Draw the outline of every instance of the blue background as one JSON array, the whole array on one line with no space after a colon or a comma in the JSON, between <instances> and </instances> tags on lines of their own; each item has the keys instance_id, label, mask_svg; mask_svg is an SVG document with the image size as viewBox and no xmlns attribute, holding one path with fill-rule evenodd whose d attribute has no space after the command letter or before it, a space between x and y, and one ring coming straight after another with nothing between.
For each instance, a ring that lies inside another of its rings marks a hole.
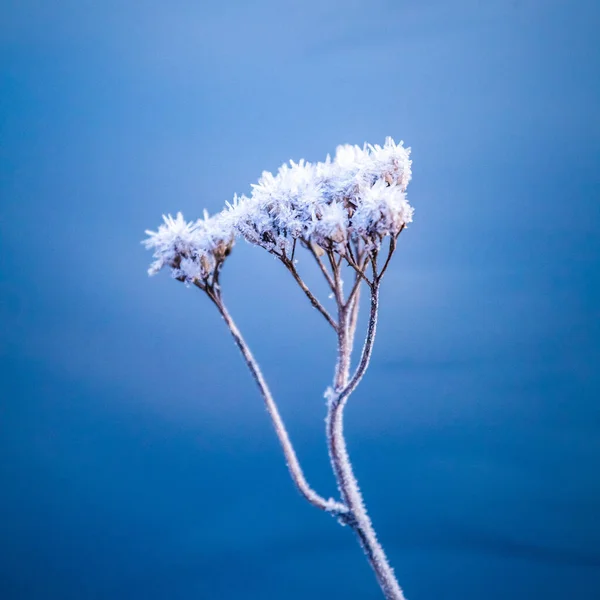
<instances>
[{"instance_id":1,"label":"blue background","mask_svg":"<svg viewBox=\"0 0 600 600\"><path fill-rule=\"evenodd\" d=\"M145 229L157 227L161 213L182 210L189 219L220 209L225 201L289 158L320 160L339 143L381 142L389 134L413 147L414 175L408 194L416 210L414 224L404 233L383 290L380 329L371 369L347 410L347 432L352 458L376 527L409 599L596 599L600 597L600 240L598 235L600 130L600 10L594 1L439 1L159 2L3 0L0 13L0 595L4 599L380 599L380 592L352 533L304 502L293 488L261 400L218 314L201 294L162 276L146 278L150 256L139 243ZM310 482L324 495L335 494L324 438L324 391L334 371L334 337L279 264L261 250L239 243L224 270L225 298L268 376ZM319 293L325 292L307 256L299 264Z\"/></svg>"}]
</instances>

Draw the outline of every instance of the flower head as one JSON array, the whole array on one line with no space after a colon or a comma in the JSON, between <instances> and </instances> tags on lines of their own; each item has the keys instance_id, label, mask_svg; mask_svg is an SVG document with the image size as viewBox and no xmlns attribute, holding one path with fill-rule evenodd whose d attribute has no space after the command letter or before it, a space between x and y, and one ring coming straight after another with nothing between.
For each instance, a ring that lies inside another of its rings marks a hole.
<instances>
[{"instance_id":1,"label":"flower head","mask_svg":"<svg viewBox=\"0 0 600 600\"><path fill-rule=\"evenodd\" d=\"M258 182L252 186L253 190L250 197L234 197L234 204L228 204L229 218L239 233L249 242L263 247L272 252L280 254L290 251L294 240L309 235L309 229L318 207L322 201L323 191L316 176L314 165L304 161L297 163L290 161L289 165L285 164L281 166L276 175L264 171Z\"/></svg>"},{"instance_id":2,"label":"flower head","mask_svg":"<svg viewBox=\"0 0 600 600\"><path fill-rule=\"evenodd\" d=\"M385 235L397 235L401 228L412 220L413 210L406 199L405 192L411 177L410 150L388 138L383 145L339 146L333 159L328 156L325 161L313 164L303 161L283 165L276 174L264 172L249 197L236 198L233 205L229 204L229 215L235 229L248 241L281 256L290 251L294 240L299 239L344 254L348 240L361 238L370 246L379 245Z\"/></svg>"},{"instance_id":3,"label":"flower head","mask_svg":"<svg viewBox=\"0 0 600 600\"><path fill-rule=\"evenodd\" d=\"M296 240L344 255L349 242L363 242L366 249L378 248L385 236L397 236L404 226L412 221L413 209L406 198L406 189L411 177L410 150L388 137L383 145L338 146L334 158L328 156L324 162L310 163L303 160L282 165L276 174L264 171L249 196L238 196L218 215L187 223L179 212L176 217L163 216L164 222L156 232L148 231L149 238L143 243L154 250L154 260L148 272L153 275L167 265L175 278L191 283L208 282L219 269L232 246L234 234L240 235L251 243L262 247L285 260L290 260Z\"/></svg>"},{"instance_id":4,"label":"flower head","mask_svg":"<svg viewBox=\"0 0 600 600\"><path fill-rule=\"evenodd\" d=\"M147 272L152 276L165 267L170 267L173 277L187 283L206 282L212 278L230 252L233 242L233 231L225 218L220 214L210 218L205 211L204 219L200 219L195 222L186 222L180 212L174 219L171 215L163 216L163 222L156 232L147 230L148 238L142 242L148 248L154 249L154 261Z\"/></svg>"}]
</instances>

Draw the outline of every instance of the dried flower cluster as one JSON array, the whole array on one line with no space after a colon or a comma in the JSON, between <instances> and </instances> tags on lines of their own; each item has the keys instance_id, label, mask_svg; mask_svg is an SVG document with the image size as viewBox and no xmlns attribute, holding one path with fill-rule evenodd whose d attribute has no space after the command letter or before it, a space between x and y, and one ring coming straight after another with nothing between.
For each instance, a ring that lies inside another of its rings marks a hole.
<instances>
[{"instance_id":1,"label":"dried flower cluster","mask_svg":"<svg viewBox=\"0 0 600 600\"><path fill-rule=\"evenodd\" d=\"M180 212L174 219L171 215L163 216L163 222L156 232L146 231L149 237L143 242L147 248L153 248L155 261L151 265L147 273L154 275L164 267L171 268L173 277L187 283L205 283L212 280L229 254L233 245L234 239L233 231L221 214L210 218L205 210L204 219L199 219L195 222L186 222Z\"/></svg>"},{"instance_id":2,"label":"dried flower cluster","mask_svg":"<svg viewBox=\"0 0 600 600\"><path fill-rule=\"evenodd\" d=\"M240 235L249 242L283 258L292 257L296 240L342 255L347 255L349 243L362 243L366 249L379 248L384 237L397 235L404 226L412 221L413 210L406 198L406 189L411 177L410 151L388 137L384 145L339 146L333 160L328 156L325 162L311 163L304 161L282 165L276 175L265 171L249 196L236 196L220 214L189 223L185 222L181 214L165 217L157 232L147 231L149 236L145 243L148 248L155 248L154 261L149 271L152 275L164 267L170 267L175 278L192 283L208 280L226 257L236 236Z\"/></svg>"},{"instance_id":3,"label":"dried flower cluster","mask_svg":"<svg viewBox=\"0 0 600 600\"><path fill-rule=\"evenodd\" d=\"M218 215L187 223L181 214L163 217L164 222L156 232L147 231L146 247L154 250L154 261L149 270L150 275L169 267L173 277L206 292L224 319L260 391L282 448L291 477L300 492L309 503L330 514L355 531L387 600L404 600L404 596L368 516L349 457L343 431L343 413L349 397L359 384L369 365L376 331L380 284L396 248L397 238L406 225L412 221L413 210L406 198L406 189L411 177L410 151L388 137L384 145L339 146L334 157L314 164L303 161L284 164L275 175L265 171L249 196L236 197ZM338 484L341 500L323 498L307 482L277 407L257 362L224 304L219 281L220 272L237 236L267 250L282 262L315 308L322 314L337 336L338 350L333 385L326 391L327 405L326 432L332 468ZM295 256L298 245L307 249L317 263L335 299L337 314L331 315L306 285L297 270ZM360 360L351 375L351 358L357 326L360 291L364 284L370 291L370 313ZM343 269L349 269L354 277L348 290L344 290ZM389 241L385 261L378 261L386 237Z\"/></svg>"}]
</instances>

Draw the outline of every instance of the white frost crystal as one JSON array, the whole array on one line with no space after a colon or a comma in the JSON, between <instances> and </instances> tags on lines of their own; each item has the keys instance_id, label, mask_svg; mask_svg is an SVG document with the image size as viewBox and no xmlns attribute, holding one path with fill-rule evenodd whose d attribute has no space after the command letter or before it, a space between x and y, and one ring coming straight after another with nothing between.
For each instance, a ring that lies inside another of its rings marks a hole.
<instances>
[{"instance_id":1,"label":"white frost crystal","mask_svg":"<svg viewBox=\"0 0 600 600\"><path fill-rule=\"evenodd\" d=\"M149 237L144 243L149 248L153 248L155 261L148 272L154 274L165 266L171 267L174 277L189 282L204 280L212 276L229 252L234 235L240 235L248 241L282 257L290 257L295 241L299 239L343 255L349 241L362 241L367 249L378 248L384 237L397 235L404 226L412 221L413 210L406 198L406 189L411 177L410 150L388 137L383 145L339 146L333 159L328 156L324 162L310 163L303 160L282 165L276 174L264 171L249 197L236 196L219 215L194 222L186 222L180 212L175 219L169 215L156 232L147 231Z\"/></svg>"},{"instance_id":2,"label":"white frost crystal","mask_svg":"<svg viewBox=\"0 0 600 600\"><path fill-rule=\"evenodd\" d=\"M186 222L181 212L175 217L163 215L163 222L156 232L147 230L148 238L143 242L146 247L154 249L154 260L148 271L150 275L154 275L164 267L170 267L174 278L190 283L206 280L214 275L215 270L224 260L229 253L233 242L233 230L221 214L211 218L205 211L204 219L200 219L195 222Z\"/></svg>"},{"instance_id":3,"label":"white frost crystal","mask_svg":"<svg viewBox=\"0 0 600 600\"><path fill-rule=\"evenodd\" d=\"M403 226L412 221L413 210L406 199L405 192L411 177L410 150L388 138L384 145L339 146L333 160L328 156L326 161L313 164L303 161L283 165L275 175L265 171L253 189L251 196L238 198L229 207L231 221L239 233L248 241L279 253L290 252L294 240L300 238L343 254L347 240L362 238L369 247L378 247L384 236L397 234Z\"/></svg>"}]
</instances>

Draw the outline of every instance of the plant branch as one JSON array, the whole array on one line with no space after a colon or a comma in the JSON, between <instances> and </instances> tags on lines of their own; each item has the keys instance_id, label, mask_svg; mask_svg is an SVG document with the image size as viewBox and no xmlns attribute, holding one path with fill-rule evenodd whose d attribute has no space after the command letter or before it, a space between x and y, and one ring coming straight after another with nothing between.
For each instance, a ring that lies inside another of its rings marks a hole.
<instances>
[{"instance_id":1,"label":"plant branch","mask_svg":"<svg viewBox=\"0 0 600 600\"><path fill-rule=\"evenodd\" d=\"M352 353L357 325L360 300L360 286L358 286L354 292L353 290L353 296L350 304L349 300L349 309L350 316L348 328L348 341L350 349L350 356ZM360 282L361 280L357 275L357 281Z\"/></svg>"},{"instance_id":2,"label":"plant branch","mask_svg":"<svg viewBox=\"0 0 600 600\"><path fill-rule=\"evenodd\" d=\"M357 260L354 255L354 253L352 249L352 245L351 241L347 241L346 244L346 251L348 255L355 264L356 264Z\"/></svg>"},{"instance_id":3,"label":"plant branch","mask_svg":"<svg viewBox=\"0 0 600 600\"><path fill-rule=\"evenodd\" d=\"M281 445L291 477L299 491L310 504L335 516L344 516L348 511L347 507L331 498L327 500L322 497L310 487L304 475L284 424L274 400L255 359L237 327L220 298L212 294L211 290L207 288L207 293L218 309L230 331L259 389L272 422L277 436Z\"/></svg>"},{"instance_id":4,"label":"plant branch","mask_svg":"<svg viewBox=\"0 0 600 600\"><path fill-rule=\"evenodd\" d=\"M367 331L359 363L351 379L339 393L336 402L344 402L351 393L356 389L367 369L371 358L376 332L378 314L379 292L379 288L376 284L371 291L370 313Z\"/></svg>"},{"instance_id":5,"label":"plant branch","mask_svg":"<svg viewBox=\"0 0 600 600\"><path fill-rule=\"evenodd\" d=\"M332 271L333 275L334 282L336 289L339 287L339 268L336 262L335 257L333 251L330 249L326 251Z\"/></svg>"},{"instance_id":6,"label":"plant branch","mask_svg":"<svg viewBox=\"0 0 600 600\"><path fill-rule=\"evenodd\" d=\"M398 232L395 236L390 237L388 255L383 267L377 277L377 280L380 281L384 274L389 264L393 254L396 248L397 243L397 239L400 234L403 230L405 226L404 223Z\"/></svg>"},{"instance_id":7,"label":"plant branch","mask_svg":"<svg viewBox=\"0 0 600 600\"><path fill-rule=\"evenodd\" d=\"M314 248L314 244L308 240L305 244L308 249L311 253L317 262L321 271L325 277L332 291L335 289L334 282L331 276L327 270L321 259L318 255Z\"/></svg>"},{"instance_id":8,"label":"plant branch","mask_svg":"<svg viewBox=\"0 0 600 600\"><path fill-rule=\"evenodd\" d=\"M354 283L352 288L348 296L348 298L345 304L345 307L348 308L350 307L353 301L355 296L359 290L360 284L362 279L358 273L356 273ZM364 264L361 269L364 271Z\"/></svg>"},{"instance_id":9,"label":"plant branch","mask_svg":"<svg viewBox=\"0 0 600 600\"><path fill-rule=\"evenodd\" d=\"M300 287L304 292L310 301L313 307L317 309L325 318L332 327L337 331L338 326L337 324L318 300L312 293L300 276L293 262L287 259L281 259L283 263L288 269Z\"/></svg>"},{"instance_id":10,"label":"plant branch","mask_svg":"<svg viewBox=\"0 0 600 600\"><path fill-rule=\"evenodd\" d=\"M348 265L356 272L358 276L364 280L371 289L373 286L373 282L366 276L365 271L366 266L369 259L365 260L365 261L362 267L357 264L351 256L347 254L345 257Z\"/></svg>"},{"instance_id":11,"label":"plant branch","mask_svg":"<svg viewBox=\"0 0 600 600\"><path fill-rule=\"evenodd\" d=\"M327 421L327 432L328 444L332 465L343 501L350 511L340 519L349 525L355 531L373 569L379 584L387 600L404 600L404 596L376 534L366 509L349 457L343 431L343 413L348 397L356 387L367 369L371 355L376 331L378 304L378 287L377 283L371 288L371 306L368 329L359 366L351 379L347 383L347 374L343 372L344 361L339 357L336 370L335 389L330 391ZM340 325L339 353L349 352L347 341L342 338L349 332Z\"/></svg>"}]
</instances>

